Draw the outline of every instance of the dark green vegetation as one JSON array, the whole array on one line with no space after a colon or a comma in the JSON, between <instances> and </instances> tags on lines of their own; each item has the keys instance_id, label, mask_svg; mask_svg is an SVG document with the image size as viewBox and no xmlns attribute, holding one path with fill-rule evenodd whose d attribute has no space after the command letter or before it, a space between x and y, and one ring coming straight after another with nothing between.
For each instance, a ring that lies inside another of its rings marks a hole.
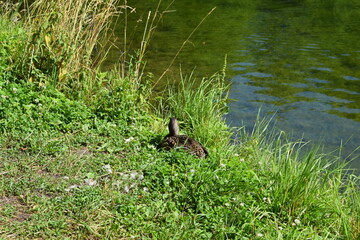
<instances>
[{"instance_id":1,"label":"dark green vegetation","mask_svg":"<svg viewBox=\"0 0 360 240\"><path fill-rule=\"evenodd\" d=\"M3 6L0 21L0 235L3 239L131 239L332 239L359 239L360 196L358 192L358 177L345 174L344 166L336 166L330 163L336 159L319 155L316 149L300 155L302 143L287 142L281 133L276 135L260 120L251 135L240 129L234 145L229 143L232 134L222 118L226 111L226 86L223 73L202 80L196 85L191 77L183 78L178 86L167 85L167 94L153 99L151 80L142 76L136 57L119 68L127 70L99 71L91 60L86 34L95 35L82 24L84 35L78 39L80 45L75 46L67 28L69 21L88 15L91 8L92 20L106 8L110 17L115 9L112 3L97 5L95 1L76 1L79 15L75 19L71 0L68 8L57 11L62 5L51 6L39 0L29 16L25 14L23 19L17 20L18 13L9 6ZM181 128L184 133L200 141L210 151L210 158L200 159L180 150L168 152L157 151L153 148L167 133L168 116L175 116L182 121ZM107 31L104 26L97 36ZM46 29L56 29L56 38L53 32ZM42 15L37 14L37 9L41 9Z\"/></svg>"}]
</instances>

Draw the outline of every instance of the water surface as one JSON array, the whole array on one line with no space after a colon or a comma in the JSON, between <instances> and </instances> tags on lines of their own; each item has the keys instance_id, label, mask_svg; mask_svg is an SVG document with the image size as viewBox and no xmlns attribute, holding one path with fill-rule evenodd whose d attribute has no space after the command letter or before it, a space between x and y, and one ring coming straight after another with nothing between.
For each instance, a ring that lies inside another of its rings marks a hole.
<instances>
[{"instance_id":1,"label":"water surface","mask_svg":"<svg viewBox=\"0 0 360 240\"><path fill-rule=\"evenodd\" d=\"M329 152L345 144L341 154L344 158L355 150L360 144L360 32L358 27L360 23L360 15L351 15L351 10L345 15L339 15L332 9L311 9L301 5L288 4L263 4L254 17L249 22L256 30L245 38L238 40L242 43L237 55L229 66L233 73L232 78L233 85L230 97L239 100L230 104L230 113L227 119L233 125L238 125L238 119L242 119L247 127L252 125L260 107L263 115L274 113L277 128L293 134L293 138L325 144L324 151ZM356 168L360 167L359 159L353 164Z\"/></svg>"},{"instance_id":2,"label":"water surface","mask_svg":"<svg viewBox=\"0 0 360 240\"><path fill-rule=\"evenodd\" d=\"M195 73L201 76L209 75L222 68L227 55L227 74L232 84L230 98L237 100L229 103L230 112L227 116L228 123L233 126L246 126L250 130L254 123L260 108L262 116L273 115L277 128L292 134L294 139L302 138L307 141L324 143L324 151L329 152L344 144L342 155L344 158L360 145L360 27L360 6L317 7L301 4L297 1L277 1L273 0L254 1L250 6L239 1L225 0L209 0L205 2L198 0L184 0L174 2L159 24L150 44L146 57L148 61L147 70L158 76L165 70L181 45L204 16L216 5L217 8L200 27L187 44L171 68L168 76L177 78L180 65L183 72L188 73L195 68ZM138 44L148 11L153 9L158 1L132 1L137 10L130 18L133 25L132 41L133 47ZM360 170L360 159L358 158L352 165ZM121 22L120 20L118 30L121 35ZM163 1L165 6L169 1Z\"/></svg>"}]
</instances>

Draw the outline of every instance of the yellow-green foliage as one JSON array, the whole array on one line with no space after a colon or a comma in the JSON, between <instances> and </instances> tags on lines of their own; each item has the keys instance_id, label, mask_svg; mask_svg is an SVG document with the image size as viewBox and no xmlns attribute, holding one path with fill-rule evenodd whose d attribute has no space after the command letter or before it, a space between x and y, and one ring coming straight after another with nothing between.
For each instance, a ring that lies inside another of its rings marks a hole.
<instances>
[{"instance_id":1,"label":"yellow-green foliage","mask_svg":"<svg viewBox=\"0 0 360 240\"><path fill-rule=\"evenodd\" d=\"M24 15L23 24L26 29L29 33L26 49L23 56L21 66L22 73L24 78L29 81L41 81L41 75L52 76L53 84L60 88L70 85L70 87L81 87L86 84L83 75L86 71L91 72L97 64L99 59L93 56L99 53L107 36L107 32L110 24L110 19L116 12L116 0L108 0L104 1L96 0L84 0L54 1L36 0L29 8Z\"/></svg>"}]
</instances>

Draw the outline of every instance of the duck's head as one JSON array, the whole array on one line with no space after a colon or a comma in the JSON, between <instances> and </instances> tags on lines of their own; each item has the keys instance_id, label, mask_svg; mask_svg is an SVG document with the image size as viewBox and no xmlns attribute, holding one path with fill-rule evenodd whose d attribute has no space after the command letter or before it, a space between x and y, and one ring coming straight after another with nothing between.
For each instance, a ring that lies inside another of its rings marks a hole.
<instances>
[{"instance_id":1,"label":"duck's head","mask_svg":"<svg viewBox=\"0 0 360 240\"><path fill-rule=\"evenodd\" d=\"M170 121L168 126L169 130L169 134L170 136L174 136L178 135L179 129L178 123L176 118L175 117L171 117L173 118L170 118Z\"/></svg>"}]
</instances>

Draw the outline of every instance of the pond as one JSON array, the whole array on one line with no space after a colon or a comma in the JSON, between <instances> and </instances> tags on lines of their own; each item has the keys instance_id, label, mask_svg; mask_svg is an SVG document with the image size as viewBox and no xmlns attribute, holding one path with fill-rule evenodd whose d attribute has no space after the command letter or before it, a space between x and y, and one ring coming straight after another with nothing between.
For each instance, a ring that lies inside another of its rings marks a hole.
<instances>
[{"instance_id":1,"label":"pond","mask_svg":"<svg viewBox=\"0 0 360 240\"><path fill-rule=\"evenodd\" d=\"M360 27L360 4L353 5L325 6L306 4L301 1L289 1L262 0L257 1L213 0L204 1L196 0L183 0L174 2L163 15L151 40L146 57L148 70L157 77L166 69L180 47L190 34L213 7L217 7L205 20L187 42L168 73L169 78L178 78L180 66L184 74L193 70L197 76L207 76L223 68L226 57L227 69L227 76L232 83L230 98L235 100L229 103L230 111L226 117L229 124L236 127L245 126L251 131L260 109L260 117L272 116L277 128L291 134L293 139L301 139L315 143L324 143L324 152L329 152L343 145L341 155L345 158L360 145ZM134 29L129 36L133 45L139 44L142 31L149 10L153 11L158 1L129 1L130 5L136 7L136 12L129 15L129 25ZM360 170L360 158L356 158L351 165ZM118 52L111 51L109 59L114 59ZM161 10L171 1L163 1ZM119 21L119 25L123 25L124 21Z\"/></svg>"}]
</instances>

